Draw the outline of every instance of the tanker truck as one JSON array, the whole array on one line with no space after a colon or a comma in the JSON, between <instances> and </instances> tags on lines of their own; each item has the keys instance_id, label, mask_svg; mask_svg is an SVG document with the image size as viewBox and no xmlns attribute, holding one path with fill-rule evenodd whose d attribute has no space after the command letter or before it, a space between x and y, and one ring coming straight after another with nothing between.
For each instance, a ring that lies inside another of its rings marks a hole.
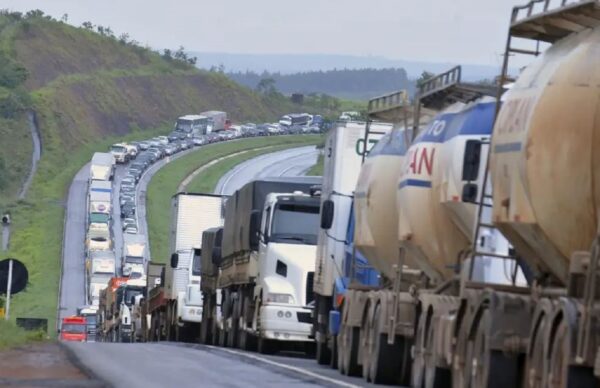
<instances>
[{"instance_id":1,"label":"tanker truck","mask_svg":"<svg viewBox=\"0 0 600 388\"><path fill-rule=\"evenodd\" d=\"M313 314L313 333L316 343L316 359L321 364L328 364L331 360L332 349L334 351L334 338L328 329L330 311L334 310L334 296L343 294L344 281L339 281L342 276L338 269L343 267L345 252L345 245L351 211L353 194L364 155L368 153L382 136L391 131L391 125L381 123L349 122L339 122L329 133L324 147L325 151L323 181L321 193L321 227L318 235L315 277L314 281L315 307ZM367 124L370 136L366 139ZM338 289L334 290L337 284Z\"/></svg>"},{"instance_id":2,"label":"tanker truck","mask_svg":"<svg viewBox=\"0 0 600 388\"><path fill-rule=\"evenodd\" d=\"M500 231L513 248L508 256L528 270L531 287L502 287L486 284L487 291L479 291L476 298L463 295L457 321L464 320L456 329L453 374L461 377L465 386L596 387L600 384L600 332L597 325L600 315L598 308L598 202L596 168L600 165L594 151L599 135L598 53L600 49L600 4L596 1L564 1L557 5L531 3L513 9L500 85L511 81L508 76L509 61L515 53L528 53L515 44L525 39L552 45L543 53L531 52L537 56L523 71L505 95L494 126L488 174L482 183L474 185L468 191L476 193L475 202L481 204L470 262L486 260L489 254L481 243L490 231ZM463 283L466 290L480 288L477 282L468 277ZM508 273L514 267L506 265Z\"/></svg>"},{"instance_id":3,"label":"tanker truck","mask_svg":"<svg viewBox=\"0 0 600 388\"><path fill-rule=\"evenodd\" d=\"M234 193L226 202L225 219L216 281L209 282L213 287L203 287L204 310L212 315L202 322L202 326L210 324L216 330L209 335L217 338L218 345L250 349L256 345L261 353L276 352L284 343L291 346L311 344L311 308L317 232L318 226L319 200L315 186L320 184L321 177L297 177L293 178L268 178L250 182ZM217 309L214 301L220 301ZM200 328L204 332L209 328Z\"/></svg>"},{"instance_id":4,"label":"tanker truck","mask_svg":"<svg viewBox=\"0 0 600 388\"><path fill-rule=\"evenodd\" d=\"M496 100L483 96L481 88L460 83L460 67L422 84L412 130L398 128L376 145L363 165L356 188L354 203L354 252L346 259L350 262L343 266L348 285L345 293L335 298L340 307L338 314L331 314L332 321L340 321L337 337L337 365L341 372L350 375L363 375L367 380L379 383L397 383L422 387L420 355L418 351L419 322L425 321L431 328L459 306L459 270L456 266L458 255L470 248L473 228L477 214L475 205L462 202L462 190L466 183L481 183L484 166L473 161L466 163L464 156L470 140L483 141L491 136ZM357 269L365 266L358 261L357 252L362 254L380 275L378 279L359 277ZM374 115L383 117L385 109L372 102L376 109ZM475 270L488 277L492 271L477 265ZM427 122L422 122L421 112L434 117ZM440 366L429 359L424 363L434 369ZM389 110L405 110L406 106L391 105ZM464 176L463 169L473 169L470 176ZM484 148L479 148L479 157L488 151ZM447 371L450 365L441 364ZM400 118L404 114L392 114ZM448 338L441 334L437 338Z\"/></svg>"}]
</instances>

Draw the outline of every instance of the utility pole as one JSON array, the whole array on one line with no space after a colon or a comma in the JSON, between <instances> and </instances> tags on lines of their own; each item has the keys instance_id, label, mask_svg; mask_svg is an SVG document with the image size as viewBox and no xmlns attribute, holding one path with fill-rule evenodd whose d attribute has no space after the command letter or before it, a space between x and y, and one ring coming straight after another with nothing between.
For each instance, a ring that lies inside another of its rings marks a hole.
<instances>
[{"instance_id":1,"label":"utility pole","mask_svg":"<svg viewBox=\"0 0 600 388\"><path fill-rule=\"evenodd\" d=\"M12 278L13 264L13 260L9 258L9 266L8 277L7 292L6 307L5 320L9 320L10 312L10 302L11 294Z\"/></svg>"}]
</instances>

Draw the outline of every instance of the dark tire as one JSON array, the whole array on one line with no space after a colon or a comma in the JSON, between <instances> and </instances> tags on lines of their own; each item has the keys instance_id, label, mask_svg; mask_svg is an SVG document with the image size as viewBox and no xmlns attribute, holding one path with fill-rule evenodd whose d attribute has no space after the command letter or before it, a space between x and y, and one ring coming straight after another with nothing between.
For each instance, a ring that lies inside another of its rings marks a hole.
<instances>
[{"instance_id":1,"label":"dark tire","mask_svg":"<svg viewBox=\"0 0 600 388\"><path fill-rule=\"evenodd\" d=\"M321 340L316 342L316 352L315 357L318 364L323 365L327 365L331 363L332 352L327 343L328 333L327 327L329 326L326 318L326 322L319 323L319 316L328 317L328 308L327 299L317 294L315 302L316 303L315 310L316 313L313 322L313 326L318 333Z\"/></svg>"},{"instance_id":2,"label":"dark tire","mask_svg":"<svg viewBox=\"0 0 600 388\"><path fill-rule=\"evenodd\" d=\"M201 323L200 326L200 333L199 342L202 344L209 344L213 341L212 340L210 333L210 328L212 324L211 320L209 318L205 317Z\"/></svg>"},{"instance_id":3,"label":"dark tire","mask_svg":"<svg viewBox=\"0 0 600 388\"><path fill-rule=\"evenodd\" d=\"M524 387L529 388L543 388L544 371L545 345L545 336L548 320L548 315L543 315L536 324L537 326L533 332L531 340L531 345L528 351L526 362L525 370Z\"/></svg>"},{"instance_id":4,"label":"dark tire","mask_svg":"<svg viewBox=\"0 0 600 388\"><path fill-rule=\"evenodd\" d=\"M369 333L371 337L369 341L371 359L369 365L369 374L370 380L376 384L395 384L400 383L399 369L399 365L402 361L404 342L402 338L396 338L393 346L388 344L388 334L383 333L383 328L382 319L380 315L380 308L378 305L374 312L373 319L373 323Z\"/></svg>"},{"instance_id":5,"label":"dark tire","mask_svg":"<svg viewBox=\"0 0 600 388\"><path fill-rule=\"evenodd\" d=\"M489 343L489 330L491 323L491 313L487 308L481 315L475 331L474 337L470 339L472 345L469 359L466 360L472 365L470 376L470 387L476 387L499 388L506 387L514 387L519 386L521 380L518 365L518 358L513 356L507 355L500 351L491 349Z\"/></svg>"},{"instance_id":6,"label":"dark tire","mask_svg":"<svg viewBox=\"0 0 600 388\"><path fill-rule=\"evenodd\" d=\"M348 376L360 376L362 372L361 366L358 363L358 353L360 342L360 327L350 327L343 324L342 327L343 336L340 340L344 342L342 346L343 352L338 355L341 359L342 368L340 368L340 372Z\"/></svg>"},{"instance_id":7,"label":"dark tire","mask_svg":"<svg viewBox=\"0 0 600 388\"><path fill-rule=\"evenodd\" d=\"M544 374L547 379L545 385L549 388L587 388L598 387L598 382L595 377L592 368L587 367L570 365L569 361L571 352L571 337L572 333L564 320L561 320L556 330L550 349L549 370Z\"/></svg>"},{"instance_id":8,"label":"dark tire","mask_svg":"<svg viewBox=\"0 0 600 388\"><path fill-rule=\"evenodd\" d=\"M452 380L451 372L449 369L440 367L436 364L434 347L436 342L435 327L434 323L430 322L427 328L427 332L425 334L425 388L434 388L451 386Z\"/></svg>"},{"instance_id":9,"label":"dark tire","mask_svg":"<svg viewBox=\"0 0 600 388\"><path fill-rule=\"evenodd\" d=\"M332 336L331 338L332 344L330 362L329 366L333 369L337 369L338 365L338 355L337 340L337 336Z\"/></svg>"},{"instance_id":10,"label":"dark tire","mask_svg":"<svg viewBox=\"0 0 600 388\"><path fill-rule=\"evenodd\" d=\"M279 344L277 341L270 339L266 339L262 337L261 336L258 340L258 352L261 354L273 354L277 352L278 350Z\"/></svg>"},{"instance_id":11,"label":"dark tire","mask_svg":"<svg viewBox=\"0 0 600 388\"><path fill-rule=\"evenodd\" d=\"M421 312L418 321L415 339L414 351L411 378L411 387L416 388L423 388L425 379L425 342L426 320L426 312Z\"/></svg>"}]
</instances>

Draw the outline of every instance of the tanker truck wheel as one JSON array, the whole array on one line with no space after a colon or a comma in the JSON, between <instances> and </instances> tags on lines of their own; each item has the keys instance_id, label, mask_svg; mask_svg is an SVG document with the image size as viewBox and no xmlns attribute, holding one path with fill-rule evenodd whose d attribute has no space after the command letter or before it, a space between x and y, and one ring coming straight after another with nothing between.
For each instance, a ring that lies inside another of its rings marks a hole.
<instances>
[{"instance_id":1,"label":"tanker truck wheel","mask_svg":"<svg viewBox=\"0 0 600 388\"><path fill-rule=\"evenodd\" d=\"M328 316L328 306L327 299L321 296L317 295L315 301L315 315L313 319L313 326L318 333L318 337L325 340L316 341L316 353L315 358L319 365L327 365L331 363L332 351L328 346L327 339L328 324L327 320ZM325 317L325 322L319 323L319 317Z\"/></svg>"},{"instance_id":2,"label":"tanker truck wheel","mask_svg":"<svg viewBox=\"0 0 600 388\"><path fill-rule=\"evenodd\" d=\"M549 316L543 315L537 322L531 336L531 346L528 352L525 369L525 379L524 384L526 388L543 388L545 349L545 341Z\"/></svg>"},{"instance_id":3,"label":"tanker truck wheel","mask_svg":"<svg viewBox=\"0 0 600 388\"><path fill-rule=\"evenodd\" d=\"M240 311L239 312L240 306L240 302L239 293L233 298L232 303L232 309L231 324L228 330L227 337L227 347L234 348L238 347L238 342Z\"/></svg>"},{"instance_id":4,"label":"tanker truck wheel","mask_svg":"<svg viewBox=\"0 0 600 388\"><path fill-rule=\"evenodd\" d=\"M565 321L562 318L558 325L552 341L550 345L550 357L548 366L549 370L544 374L546 378L546 387L551 388L578 388L597 387L598 385L593 373L593 368L570 366L569 361L571 350L571 340L572 332Z\"/></svg>"},{"instance_id":5,"label":"tanker truck wheel","mask_svg":"<svg viewBox=\"0 0 600 388\"><path fill-rule=\"evenodd\" d=\"M413 359L411 379L411 387L416 388L423 388L424 384L425 368L425 343L426 321L426 316L425 312L421 312L418 321L415 339L415 343L413 347Z\"/></svg>"},{"instance_id":6,"label":"tanker truck wheel","mask_svg":"<svg viewBox=\"0 0 600 388\"><path fill-rule=\"evenodd\" d=\"M435 324L431 318L427 326L427 331L425 334L424 340L425 382L425 388L430 388L451 386L451 374L449 369L439 367L436 362L435 351L436 337Z\"/></svg>"},{"instance_id":7,"label":"tanker truck wheel","mask_svg":"<svg viewBox=\"0 0 600 388\"><path fill-rule=\"evenodd\" d=\"M517 357L509 355L505 355L502 351L491 349L489 341L492 316L490 310L486 308L481 314L479 319L473 329L474 334L470 341L472 345L470 355L466 362L471 363L470 383L469 387L477 387L498 388L518 386L520 382L518 376Z\"/></svg>"},{"instance_id":8,"label":"tanker truck wheel","mask_svg":"<svg viewBox=\"0 0 600 388\"><path fill-rule=\"evenodd\" d=\"M347 326L345 323L341 326L339 342L341 343L339 357L340 361L338 364L341 373L350 376L360 376L362 371L361 367L358 363L358 353L360 341L360 327L353 327Z\"/></svg>"},{"instance_id":9,"label":"tanker truck wheel","mask_svg":"<svg viewBox=\"0 0 600 388\"><path fill-rule=\"evenodd\" d=\"M374 310L373 319L369 329L369 339L367 343L369 347L368 352L370 357L367 374L368 380L376 384L392 384L399 383L404 386L409 383L410 374L402 373L400 366L409 355L405 352L405 339L401 337L396 338L393 345L388 344L388 334L384 332L383 327L380 304ZM363 369L368 368L363 364Z\"/></svg>"}]
</instances>

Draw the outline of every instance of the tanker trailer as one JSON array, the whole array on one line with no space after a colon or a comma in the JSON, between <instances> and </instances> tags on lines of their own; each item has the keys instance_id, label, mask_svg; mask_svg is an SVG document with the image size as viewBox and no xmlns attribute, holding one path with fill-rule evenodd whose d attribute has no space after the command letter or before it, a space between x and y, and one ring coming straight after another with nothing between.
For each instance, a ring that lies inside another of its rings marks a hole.
<instances>
[{"instance_id":1,"label":"tanker trailer","mask_svg":"<svg viewBox=\"0 0 600 388\"><path fill-rule=\"evenodd\" d=\"M381 312L380 316L386 316L388 309L390 277L370 276L365 263L360 260L361 255L368 259L368 264L381 271L381 262L387 258L391 263L398 256L396 232L398 219L395 205L395 189L407 147L407 138L404 128L395 128L391 133L381 138L368 155L361 169L354 195L354 215L355 219L353 240L355 252L347 257L342 268L347 289L334 299L339 306L341 323L337 337L337 364L341 373L360 376L362 364L362 374L377 383L407 383L406 379L397 378L402 365L402 356L411 350L398 340L394 345L387 345L387 331L379 331L377 338L369 337L368 326L363 318L374 309ZM408 275L408 268L403 266L403 275ZM366 366L367 362L371 367L372 372ZM368 349L362 344L369 344ZM377 300L380 304L372 304Z\"/></svg>"},{"instance_id":2,"label":"tanker trailer","mask_svg":"<svg viewBox=\"0 0 600 388\"><path fill-rule=\"evenodd\" d=\"M524 385L530 387L597 387L600 373L600 331L597 323L600 318L598 281L598 212L600 201L599 173L600 161L597 150L600 145L600 95L597 88L600 83L600 29L599 4L595 1L584 1L531 15L531 9L525 7L529 15L523 19L513 16L509 38L522 37L554 44L524 70L506 97L494 129L490 167L490 173L493 184L493 221L536 274L535 286L531 290L528 308L533 311L526 330L520 338L525 345ZM554 29L553 25L563 25L567 21L574 24L570 28ZM496 292L493 298L500 299L502 293ZM509 327L510 332L519 332L515 327Z\"/></svg>"}]
</instances>

